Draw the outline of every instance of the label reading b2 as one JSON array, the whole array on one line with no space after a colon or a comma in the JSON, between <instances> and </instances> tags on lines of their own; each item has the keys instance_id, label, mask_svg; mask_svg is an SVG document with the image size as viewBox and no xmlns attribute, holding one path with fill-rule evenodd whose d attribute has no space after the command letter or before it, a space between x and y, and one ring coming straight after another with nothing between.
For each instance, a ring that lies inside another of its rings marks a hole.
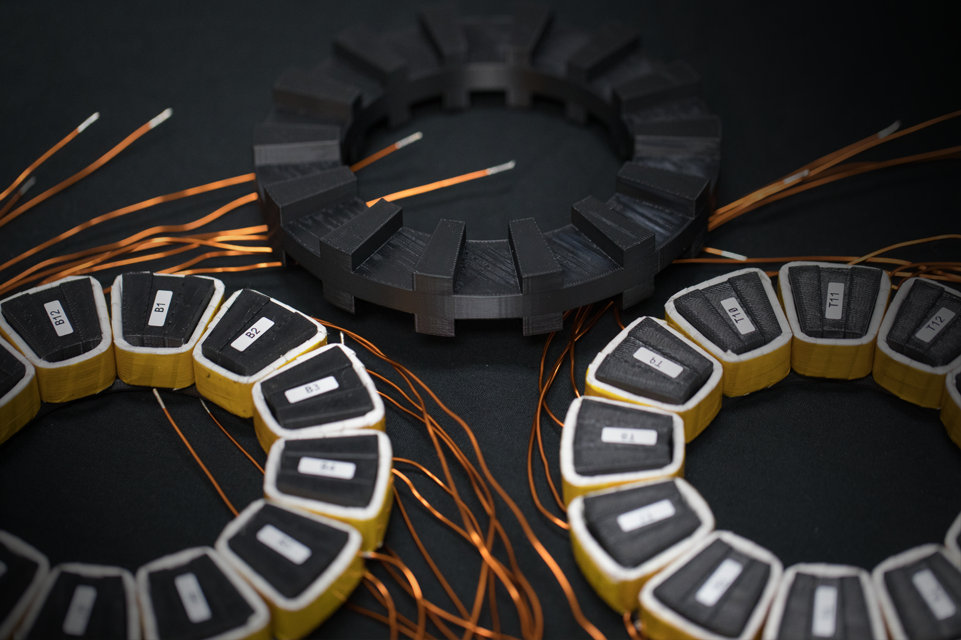
<instances>
[{"instance_id":1,"label":"label reading b2","mask_svg":"<svg viewBox=\"0 0 961 640\"><path fill-rule=\"evenodd\" d=\"M54 300L43 305L49 319L57 335L61 337L73 333L73 328L59 300Z\"/></svg>"},{"instance_id":2,"label":"label reading b2","mask_svg":"<svg viewBox=\"0 0 961 640\"><path fill-rule=\"evenodd\" d=\"M229 345L238 351L243 352L275 324L273 321L265 317L262 317L236 339Z\"/></svg>"},{"instance_id":3,"label":"label reading b2","mask_svg":"<svg viewBox=\"0 0 961 640\"><path fill-rule=\"evenodd\" d=\"M734 324L740 334L745 335L757 330L744 310L740 302L734 297L723 299L720 303L722 307Z\"/></svg>"}]
</instances>

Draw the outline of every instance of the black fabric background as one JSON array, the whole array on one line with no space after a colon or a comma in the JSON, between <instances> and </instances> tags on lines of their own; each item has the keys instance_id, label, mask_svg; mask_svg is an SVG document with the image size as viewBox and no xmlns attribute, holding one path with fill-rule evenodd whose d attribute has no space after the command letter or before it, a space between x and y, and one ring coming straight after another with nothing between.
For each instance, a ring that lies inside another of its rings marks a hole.
<instances>
[{"instance_id":1,"label":"black fabric background","mask_svg":"<svg viewBox=\"0 0 961 640\"><path fill-rule=\"evenodd\" d=\"M269 3L4 3L0 24L0 181L4 184L95 110L103 118L38 171L35 194L80 169L167 106L175 116L89 178L0 230L0 257L3 261L84 220L140 200L251 171L250 130L270 110L272 81L289 65L309 66L327 56L335 33L360 21L381 32L413 24L418 6L409 2L282 2ZM724 122L723 165L718 199L722 205L818 157L902 120L906 126L959 108L958 4L934 12L920 4L870 3L857 8L810 4L597 1L556 3L557 19L591 29L609 18L639 29L649 56L689 61L703 77L703 97ZM688 450L686 476L711 504L719 528L733 530L774 551L786 565L804 561L850 563L870 569L888 556L921 543L940 542L961 507L961 453L946 435L935 411L916 408L881 391L868 380L846 384L791 376L771 389L732 401ZM37 420L0 447L0 526L39 547L53 562L80 561L136 567L189 546L211 544L231 517L148 393L134 392L87 398ZM548 229L567 222L570 203L588 194L608 198L618 164L600 127L570 125L556 106L539 104L532 112L507 111L497 97L481 96L470 113L451 114L427 104L400 131L375 130L366 147L373 151L411 131L424 130L426 139L361 173L362 195L373 196L516 158L516 171L403 203L407 224L430 230L440 216L467 220L470 237L504 237L509 219L534 215ZM306 312L357 330L419 375L474 428L491 468L569 577L589 618L612 638L625 634L619 617L594 595L573 562L567 537L537 514L528 493L524 457L536 400L536 372L544 337L523 338L519 321L459 322L453 340L414 334L412 317L361 302L353 317L323 302L320 283L297 267L223 276L229 291L248 285ZM756 256L862 254L895 242L961 230L958 162L950 161L884 171L834 184L754 212L710 235L709 245ZM172 414L238 508L261 496L260 475L214 427L196 399L163 393ZM193 220L249 190L237 187L140 212L79 235L43 257L118 240L148 226ZM503 504L500 514L545 609L546 637L582 636L547 568L532 551ZM420 531L462 599L471 600L479 564L462 543L419 512L404 491ZM642 314L662 316L664 300L681 288L725 272L725 267L676 265L658 275L654 296L624 313L625 323ZM416 424L390 410L388 428L396 453L439 469L427 436ZM954 122L871 152L874 159L958 145ZM449 607L395 513L386 541L411 564L432 600ZM387 627L342 609L314 637L386 637ZM581 382L588 362L617 331L610 314L577 347L576 378ZM250 423L214 409L227 428L262 460ZM959 259L957 241L897 254L906 258ZM214 228L259 224L257 206L247 206ZM461 15L507 13L509 2L461 4ZM563 382L551 393L550 404L562 416L573 394ZM504 630L519 632L502 592ZM559 433L547 424L547 448L555 456ZM361 588L353 601L375 606ZM467 438L447 424L463 447Z\"/></svg>"}]
</instances>

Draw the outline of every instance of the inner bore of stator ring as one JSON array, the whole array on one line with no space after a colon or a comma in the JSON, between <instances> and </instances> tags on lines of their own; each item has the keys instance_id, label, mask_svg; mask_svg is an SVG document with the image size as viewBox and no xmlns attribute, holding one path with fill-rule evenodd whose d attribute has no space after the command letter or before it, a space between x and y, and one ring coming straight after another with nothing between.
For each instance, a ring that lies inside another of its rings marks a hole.
<instances>
[{"instance_id":1,"label":"inner bore of stator ring","mask_svg":"<svg viewBox=\"0 0 961 640\"><path fill-rule=\"evenodd\" d=\"M544 234L570 223L571 205L590 195L606 201L615 191L615 177L623 161L616 155L608 128L591 117L585 126L566 120L562 103L535 96L530 108L507 108L503 92L471 93L471 107L464 111L443 110L440 98L413 106L411 119L398 128L389 128L385 120L368 130L359 157L364 157L420 130L424 138L357 172L360 196L365 202L380 196L509 162L517 162L513 170L397 201L404 211L404 226L430 234L441 218L466 222L467 238L473 240L506 240L510 220L533 217Z\"/></svg>"},{"instance_id":2,"label":"inner bore of stator ring","mask_svg":"<svg viewBox=\"0 0 961 640\"><path fill-rule=\"evenodd\" d=\"M793 373L772 387L738 398L725 398L722 410L707 429L687 446L685 477L699 490L711 506L719 529L732 530L773 551L788 566L802 561L849 564L870 569L893 554L924 543L939 543L961 507L958 479L961 475L961 450L949 438L936 410L917 407L881 389L870 377L852 381L815 379Z\"/></svg>"}]
</instances>

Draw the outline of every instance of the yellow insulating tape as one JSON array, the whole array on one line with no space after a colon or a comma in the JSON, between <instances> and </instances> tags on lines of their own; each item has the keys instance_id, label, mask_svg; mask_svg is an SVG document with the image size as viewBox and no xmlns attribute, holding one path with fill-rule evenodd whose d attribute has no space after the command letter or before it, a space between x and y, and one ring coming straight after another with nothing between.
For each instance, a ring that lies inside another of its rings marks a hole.
<instances>
[{"instance_id":1,"label":"yellow insulating tape","mask_svg":"<svg viewBox=\"0 0 961 640\"><path fill-rule=\"evenodd\" d=\"M898 397L919 406L930 408L940 408L944 391L946 373L937 374L914 367L894 359L877 345L874 359L873 376L877 383Z\"/></svg>"},{"instance_id":2,"label":"yellow insulating tape","mask_svg":"<svg viewBox=\"0 0 961 640\"><path fill-rule=\"evenodd\" d=\"M386 490L381 507L373 517L368 519L350 518L324 509L323 502L314 502L312 507L307 507L303 504L298 504L297 507L331 518L352 526L360 532L363 538L360 551L374 551L381 546L388 525L394 499L393 480L392 474L387 483Z\"/></svg>"},{"instance_id":3,"label":"yellow insulating tape","mask_svg":"<svg viewBox=\"0 0 961 640\"><path fill-rule=\"evenodd\" d=\"M651 402L645 402L645 398L627 393L621 394L609 389L596 386L589 381L585 382L585 395L605 398L634 404L642 406L650 406L654 408L670 410L680 416L684 423L685 441L690 442L701 433L719 412L721 407L723 377L722 383L714 386L701 402L684 411L679 411L661 403Z\"/></svg>"},{"instance_id":4,"label":"yellow insulating tape","mask_svg":"<svg viewBox=\"0 0 961 640\"><path fill-rule=\"evenodd\" d=\"M304 637L333 614L347 599L361 581L365 571L363 557L358 553L349 566L318 598L299 611L283 609L268 597L264 598L271 612L272 637L281 640L296 640Z\"/></svg>"},{"instance_id":5,"label":"yellow insulating tape","mask_svg":"<svg viewBox=\"0 0 961 640\"><path fill-rule=\"evenodd\" d=\"M72 364L56 363L48 363L30 358L36 369L40 397L44 402L53 403L67 402L98 393L112 385L116 378L116 368L113 345L111 341L105 350L93 357L78 356L81 360ZM8 335L4 330L0 329L0 335L19 348L19 344ZM109 334L104 337L110 341Z\"/></svg>"},{"instance_id":6,"label":"yellow insulating tape","mask_svg":"<svg viewBox=\"0 0 961 640\"><path fill-rule=\"evenodd\" d=\"M868 343L856 345L834 345L810 342L803 337L795 334L791 354L791 367L798 373L807 376L848 380L861 378L870 374L873 368L876 345L876 337Z\"/></svg>"},{"instance_id":7,"label":"yellow insulating tape","mask_svg":"<svg viewBox=\"0 0 961 640\"><path fill-rule=\"evenodd\" d=\"M584 547L577 533L571 528L571 542L574 558L584 576L595 591L611 608L620 613L636 610L639 606L638 595L645 582L651 578L653 574L644 575L634 580L621 582L613 580L598 567Z\"/></svg>"},{"instance_id":8,"label":"yellow insulating tape","mask_svg":"<svg viewBox=\"0 0 961 640\"><path fill-rule=\"evenodd\" d=\"M649 640L701 640L701 638L686 633L642 606L641 613L642 631Z\"/></svg>"},{"instance_id":9,"label":"yellow insulating tape","mask_svg":"<svg viewBox=\"0 0 961 640\"><path fill-rule=\"evenodd\" d=\"M949 436L955 444L961 447L961 406L946 394L942 407L940 415L941 420L945 427Z\"/></svg>"},{"instance_id":10,"label":"yellow insulating tape","mask_svg":"<svg viewBox=\"0 0 961 640\"><path fill-rule=\"evenodd\" d=\"M722 363L724 371L722 380L723 394L730 397L742 396L771 386L787 376L791 369L791 355L793 338L774 350L746 360L732 362L727 360L723 356L716 353L716 347L700 342L677 323L669 314L666 319L670 326L709 352Z\"/></svg>"},{"instance_id":11,"label":"yellow insulating tape","mask_svg":"<svg viewBox=\"0 0 961 640\"><path fill-rule=\"evenodd\" d=\"M566 478L562 476L562 495L565 505L569 505L571 501L580 496L603 490L635 483L653 481L675 477L684 478L685 460L675 472L666 472L662 474L619 481L603 482L586 486L572 484Z\"/></svg>"},{"instance_id":12,"label":"yellow insulating tape","mask_svg":"<svg viewBox=\"0 0 961 640\"><path fill-rule=\"evenodd\" d=\"M260 411L255 408L253 416L255 434L264 451L268 452L273 445L281 436L274 432L265 420ZM369 426L351 428L367 428L377 430L382 432L386 432L386 422L384 416L379 421ZM332 431L329 433L337 433L337 431ZM323 346L323 343L317 347Z\"/></svg>"},{"instance_id":13,"label":"yellow insulating tape","mask_svg":"<svg viewBox=\"0 0 961 640\"><path fill-rule=\"evenodd\" d=\"M40 409L41 403L37 380L33 367L29 366L27 373L29 379L20 391L14 394L15 389L8 393L7 401L0 406L0 444L8 439L34 418Z\"/></svg>"}]
</instances>

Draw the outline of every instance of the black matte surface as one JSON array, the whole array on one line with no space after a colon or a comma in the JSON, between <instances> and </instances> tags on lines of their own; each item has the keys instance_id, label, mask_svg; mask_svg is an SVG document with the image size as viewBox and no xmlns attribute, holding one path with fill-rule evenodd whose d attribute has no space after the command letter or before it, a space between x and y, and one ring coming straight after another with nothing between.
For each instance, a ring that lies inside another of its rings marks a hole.
<instances>
[{"instance_id":1,"label":"black matte surface","mask_svg":"<svg viewBox=\"0 0 961 640\"><path fill-rule=\"evenodd\" d=\"M851 269L827 268L816 265L802 265L789 268L791 291L801 331L809 337L836 339L861 339L866 333L874 312L880 288L881 270L865 267L855 267ZM843 287L841 301L827 299L830 283L840 283ZM840 319L827 318L828 307L840 306Z\"/></svg>"},{"instance_id":2,"label":"black matte surface","mask_svg":"<svg viewBox=\"0 0 961 640\"><path fill-rule=\"evenodd\" d=\"M673 416L648 412L640 408L621 407L585 398L577 415L573 447L574 470L580 475L591 476L606 474L637 472L667 467L672 462L674 449L673 426ZM602 442L601 438L604 427L653 430L656 434L656 444L644 445Z\"/></svg>"},{"instance_id":3,"label":"black matte surface","mask_svg":"<svg viewBox=\"0 0 961 640\"><path fill-rule=\"evenodd\" d=\"M23 378L26 373L26 368L23 362L10 353L6 348L0 348L0 399L12 390Z\"/></svg>"},{"instance_id":4,"label":"black matte surface","mask_svg":"<svg viewBox=\"0 0 961 640\"><path fill-rule=\"evenodd\" d=\"M830 578L798 572L788 594L778 632L778 640L811 640L820 636L814 636L813 631L814 598L816 589L821 586L828 586L836 589L837 597L835 613L835 633L830 637L839 640L873 640L874 636L863 589L860 579L855 576L846 576L838 578Z\"/></svg>"},{"instance_id":5,"label":"black matte surface","mask_svg":"<svg viewBox=\"0 0 961 640\"><path fill-rule=\"evenodd\" d=\"M961 295L921 280L916 281L901 304L887 337L888 345L897 352L925 365L936 367L943 366L951 362L961 354ZM928 326L940 327L935 335L927 341L918 338L919 331ZM955 315L943 314L942 309L946 309Z\"/></svg>"},{"instance_id":6,"label":"black matte surface","mask_svg":"<svg viewBox=\"0 0 961 640\"><path fill-rule=\"evenodd\" d=\"M654 594L659 601L689 621L719 635L737 637L743 630L755 608L768 581L771 569L770 565L738 551L718 538L679 568L666 580L654 589ZM713 606L707 606L694 599L698 590L726 558L742 564L742 571Z\"/></svg>"},{"instance_id":7,"label":"black matte surface","mask_svg":"<svg viewBox=\"0 0 961 640\"><path fill-rule=\"evenodd\" d=\"M652 319L643 319L598 366L595 376L600 381L633 394L670 404L682 405L698 392L712 375L714 368L712 362ZM634 355L642 346L682 367L682 371L674 378L637 359Z\"/></svg>"},{"instance_id":8,"label":"black matte surface","mask_svg":"<svg viewBox=\"0 0 961 640\"><path fill-rule=\"evenodd\" d=\"M244 626L253 610L247 602L209 556L205 554L175 568L156 570L148 574L149 595L155 618L157 632L161 638L196 640L213 637ZM190 620L174 580L187 573L191 573L196 577L212 616L207 620L195 623Z\"/></svg>"},{"instance_id":9,"label":"black matte surface","mask_svg":"<svg viewBox=\"0 0 961 640\"><path fill-rule=\"evenodd\" d=\"M217 323L209 332L202 344L202 354L212 362L237 375L246 376L255 374L291 350L312 338L318 331L315 325L302 315L279 305L268 297L250 289L244 289ZM274 323L241 352L231 345L238 337L250 330L262 318L267 318Z\"/></svg>"},{"instance_id":10,"label":"black matte surface","mask_svg":"<svg viewBox=\"0 0 961 640\"><path fill-rule=\"evenodd\" d=\"M79 637L103 640L122 640L128 638L128 603L121 576L91 577L68 572L62 572L48 593L37 618L25 637L46 640L57 638L70 638ZM96 590L96 595L84 634L80 636L68 635L63 630L64 621L76 589L80 585L93 586ZM130 605L137 606L131 601Z\"/></svg>"},{"instance_id":11,"label":"black matte surface","mask_svg":"<svg viewBox=\"0 0 961 640\"><path fill-rule=\"evenodd\" d=\"M365 508L371 502L378 473L380 456L378 438L374 435L327 438L308 440L292 440L286 441L275 481L278 490L285 494L341 506ZM298 472L298 464L303 457L309 457L356 464L354 477L347 479L302 474Z\"/></svg>"},{"instance_id":12,"label":"black matte surface","mask_svg":"<svg viewBox=\"0 0 961 640\"><path fill-rule=\"evenodd\" d=\"M940 640L961 637L961 571L940 553L936 552L902 567L888 571L882 576L903 628L909 638L929 638ZM917 573L924 570L930 570L954 607L954 614L944 619L938 619L919 592L912 579Z\"/></svg>"},{"instance_id":13,"label":"black matte surface","mask_svg":"<svg viewBox=\"0 0 961 640\"><path fill-rule=\"evenodd\" d=\"M4 301L0 308L5 320L27 344L40 359L52 364L82 355L96 348L103 340L99 315L95 302L90 279L82 278L36 292L23 295ZM51 302L59 302L65 316L72 328L71 332L61 336L57 334L53 322L60 322L65 320L49 317L44 305Z\"/></svg>"},{"instance_id":14,"label":"black matte surface","mask_svg":"<svg viewBox=\"0 0 961 640\"><path fill-rule=\"evenodd\" d=\"M191 276L180 278L152 274L148 272L124 274L122 283L121 319L124 338L133 346L159 348L181 348L189 341L213 295L215 286L213 280ZM173 295L167 306L167 313L163 326L150 326L149 321L157 294L161 290L171 291Z\"/></svg>"},{"instance_id":15,"label":"black matte surface","mask_svg":"<svg viewBox=\"0 0 961 640\"><path fill-rule=\"evenodd\" d=\"M95 110L103 117L39 169L32 196L83 168L167 106L175 114L92 175L0 229L0 259L4 262L91 217L150 198L252 171L251 130L271 110L273 81L290 65L310 67L331 54L334 36L360 23L378 33L414 26L422 2L317 3L173 2L164 5L119 3L7 3L0 25L0 63L6 83L0 103L3 138L0 171L3 187ZM862 8L757 2L723 3L686 0L669 3L561 0L553 4L558 20L592 30L613 19L639 31L646 52L663 60L685 60L699 73L703 99L722 120L724 165L717 183L717 203L722 205L902 119L904 128L961 108L961 58L957 54L958 8L884 3ZM949 439L936 411L916 408L869 384L790 377L771 388L732 401L688 448L685 475L709 502L721 528L733 530L773 550L787 565L804 561L847 563L868 569L911 546L941 541L961 509L961 450ZM0 526L36 546L55 563L74 560L120 565L132 570L165 554L213 542L232 516L148 392L99 395L47 413L0 446ZM470 111L450 114L434 102L413 108L411 121L395 129L375 128L361 153L367 155L419 130L426 137L357 173L364 200L515 159L514 171L401 201L407 226L430 235L441 218L466 221L468 240L505 238L508 221L524 211L546 230L569 224L571 205L590 193L605 203L615 189L612 177L621 166L603 126L567 123L563 108L536 100L529 111L507 109L501 96L474 95ZM360 313L351 316L324 301L321 283L297 268L219 274L230 293L247 286L362 335L421 376L474 430L493 474L522 509L536 534L566 573L586 615L609 638L625 638L623 620L592 592L571 557L569 537L540 516L529 496L525 457L538 394L537 369L545 338L523 338L519 321L460 321L452 341L415 334L412 316L357 302ZM897 242L959 232L958 161L891 168L831 183L752 212L710 233L707 245L755 257L825 255L860 256ZM219 431L195 398L164 393L165 404L237 508L262 496L262 476ZM188 223L251 191L249 184L162 205L85 231L34 258L43 259L117 241L153 225ZM497 510L545 610L545 638L587 637L570 615L563 592L500 501ZM432 523L402 487L411 518L462 601L472 601L480 564L456 536ZM654 295L621 314L625 324L643 315L661 316L668 296L735 267L688 264L668 266L656 276ZM388 428L396 453L443 473L421 424L388 406ZM891 158L960 144L957 125L951 122L883 144L858 160ZM395 512L385 542L410 564L432 602L448 602ZM313 637L387 637L387 626L342 607ZM609 311L576 346L575 379L582 381L587 364L619 331ZM224 427L263 463L251 423L207 403ZM946 241L892 251L890 256L910 260L957 260L957 245ZM247 205L210 226L210 231L263 224L258 206ZM572 398L565 365L547 401L561 417ZM515 4L498 0L461 6L461 13L493 15L511 12ZM507 595L498 591L502 629L519 637ZM560 432L548 424L544 431L547 459L556 462ZM419 489L442 506L450 503L428 480L413 478ZM261 256L216 259L196 266L231 266L264 260ZM149 264L156 270L175 266L206 249ZM379 607L365 589L356 590L351 601L373 609ZM470 444L455 424L443 423L462 447ZM125 268L97 272L105 287ZM535 479L545 505L552 500L538 470ZM389 369L363 353L364 364L391 376ZM416 620L414 604L397 599L401 612ZM563 335L552 341L549 364L558 356Z\"/></svg>"},{"instance_id":16,"label":"black matte surface","mask_svg":"<svg viewBox=\"0 0 961 640\"><path fill-rule=\"evenodd\" d=\"M262 383L262 391L270 411L281 426L286 429L296 429L320 425L362 416L373 409L373 402L368 391L353 368L348 356L338 348L332 348L292 367ZM339 384L337 388L295 403L290 403L285 394L288 390L321 380L331 376Z\"/></svg>"},{"instance_id":17,"label":"black matte surface","mask_svg":"<svg viewBox=\"0 0 961 640\"><path fill-rule=\"evenodd\" d=\"M285 597L293 599L299 596L312 584L317 581L341 551L348 540L348 533L287 510L266 503L249 521L228 540L229 547L235 553L259 575ZM310 549L312 554L299 566L256 539L257 532L267 524L272 525Z\"/></svg>"},{"instance_id":18,"label":"black matte surface","mask_svg":"<svg viewBox=\"0 0 961 640\"><path fill-rule=\"evenodd\" d=\"M23 597L26 590L33 580L39 567L38 563L13 551L0 541L0 561L5 566L5 570L0 576L0 624L5 622L13 609Z\"/></svg>"},{"instance_id":19,"label":"black matte surface","mask_svg":"<svg viewBox=\"0 0 961 640\"><path fill-rule=\"evenodd\" d=\"M622 567L633 568L691 536L701 524L701 520L682 496L673 481L650 486L638 487L604 495L586 497L584 503L584 518L590 532L605 551ZM617 522L617 517L630 511L661 501L670 500L676 515L625 533Z\"/></svg>"}]
</instances>

